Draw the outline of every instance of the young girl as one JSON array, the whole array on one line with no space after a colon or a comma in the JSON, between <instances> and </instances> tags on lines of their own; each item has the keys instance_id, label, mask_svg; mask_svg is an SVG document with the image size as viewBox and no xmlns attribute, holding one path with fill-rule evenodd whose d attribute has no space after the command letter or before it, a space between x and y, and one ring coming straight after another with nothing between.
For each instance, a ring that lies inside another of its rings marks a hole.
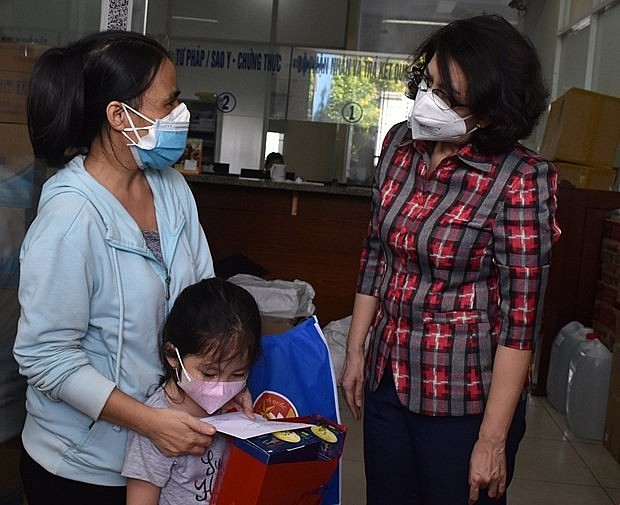
<instances>
[{"instance_id":1,"label":"young girl","mask_svg":"<svg viewBox=\"0 0 620 505\"><path fill-rule=\"evenodd\" d=\"M150 407L178 409L200 418L217 413L225 406L242 407L250 415L249 402L236 402L244 390L248 372L258 353L261 328L259 310L253 298L246 290L232 283L210 277L184 289L175 302L163 330L161 353L164 371L160 386L146 402ZM202 456L169 457L161 453L149 439L132 431L129 435L122 475L127 477L127 505L177 504L198 502L209 504L225 444L224 437L216 434L212 444Z\"/></svg>"}]
</instances>

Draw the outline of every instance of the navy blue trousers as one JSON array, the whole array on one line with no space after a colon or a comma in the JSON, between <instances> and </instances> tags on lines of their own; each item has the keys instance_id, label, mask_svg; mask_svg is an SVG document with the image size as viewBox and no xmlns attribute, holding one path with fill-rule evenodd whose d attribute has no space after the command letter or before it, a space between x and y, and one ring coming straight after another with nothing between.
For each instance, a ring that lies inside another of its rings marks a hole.
<instances>
[{"instance_id":1,"label":"navy blue trousers","mask_svg":"<svg viewBox=\"0 0 620 505\"><path fill-rule=\"evenodd\" d=\"M364 453L367 493L367 505L467 505L469 493L469 462L471 453L478 436L482 415L451 417L437 417L414 414L401 404L397 396L392 375L388 368L376 392L371 392L366 385L364 401ZM525 432L525 399L518 404L508 436L506 447L508 482L512 479L517 448ZM506 493L498 499L488 497L485 490L481 490L477 505L506 505Z\"/></svg>"}]
</instances>

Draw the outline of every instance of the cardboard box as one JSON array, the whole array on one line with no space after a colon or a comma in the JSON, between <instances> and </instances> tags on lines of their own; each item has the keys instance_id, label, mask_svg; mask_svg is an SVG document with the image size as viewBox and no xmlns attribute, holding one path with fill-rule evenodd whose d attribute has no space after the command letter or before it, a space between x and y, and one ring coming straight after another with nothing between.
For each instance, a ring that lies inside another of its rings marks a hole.
<instances>
[{"instance_id":1,"label":"cardboard box","mask_svg":"<svg viewBox=\"0 0 620 505\"><path fill-rule=\"evenodd\" d=\"M611 239L611 238L604 237L602 242L601 255L601 260L616 265L620 265L620 240Z\"/></svg>"},{"instance_id":2,"label":"cardboard box","mask_svg":"<svg viewBox=\"0 0 620 505\"><path fill-rule=\"evenodd\" d=\"M604 237L607 238L618 241L620 241L620 216L616 215L610 217L605 221L604 226Z\"/></svg>"},{"instance_id":3,"label":"cardboard box","mask_svg":"<svg viewBox=\"0 0 620 505\"><path fill-rule=\"evenodd\" d=\"M37 58L46 50L48 46L22 43L0 42L0 122L11 123L26 123L26 105L29 80L32 67Z\"/></svg>"},{"instance_id":4,"label":"cardboard box","mask_svg":"<svg viewBox=\"0 0 620 505\"><path fill-rule=\"evenodd\" d=\"M565 161L583 165L612 168L615 160L617 148L620 138L620 98L601 94L578 88L571 88L551 104L540 151L547 159Z\"/></svg>"},{"instance_id":5,"label":"cardboard box","mask_svg":"<svg viewBox=\"0 0 620 505\"><path fill-rule=\"evenodd\" d=\"M289 330L301 322L301 318L284 318L269 316L261 315L262 331L262 335L269 335L280 334L285 332Z\"/></svg>"},{"instance_id":6,"label":"cardboard box","mask_svg":"<svg viewBox=\"0 0 620 505\"><path fill-rule=\"evenodd\" d=\"M594 332L598 336L600 341L605 347L611 351L616 340L615 337L615 324L610 327L606 325L595 320L592 322L591 326Z\"/></svg>"},{"instance_id":7,"label":"cardboard box","mask_svg":"<svg viewBox=\"0 0 620 505\"><path fill-rule=\"evenodd\" d=\"M614 306L618 300L619 292L617 288L608 285L601 281L599 281L597 285L597 289L595 303L598 302L609 305Z\"/></svg>"},{"instance_id":8,"label":"cardboard box","mask_svg":"<svg viewBox=\"0 0 620 505\"><path fill-rule=\"evenodd\" d=\"M620 290L620 265L616 265L606 262L602 262L601 267L601 281L609 286L616 288L618 290Z\"/></svg>"},{"instance_id":9,"label":"cardboard box","mask_svg":"<svg viewBox=\"0 0 620 505\"><path fill-rule=\"evenodd\" d=\"M34 160L27 127L26 125L0 123L0 206L21 207L27 208L32 206L34 177Z\"/></svg>"},{"instance_id":10,"label":"cardboard box","mask_svg":"<svg viewBox=\"0 0 620 505\"><path fill-rule=\"evenodd\" d=\"M601 342L612 352L616 337L617 310L615 307L615 300L610 303L606 303L597 298L594 305L592 320L592 328L600 337Z\"/></svg>"},{"instance_id":11,"label":"cardboard box","mask_svg":"<svg viewBox=\"0 0 620 505\"><path fill-rule=\"evenodd\" d=\"M0 69L10 70L16 72L30 73L34 64L41 54L47 50L49 46L31 43L11 42L0 42Z\"/></svg>"},{"instance_id":12,"label":"cardboard box","mask_svg":"<svg viewBox=\"0 0 620 505\"><path fill-rule=\"evenodd\" d=\"M256 437L246 440L232 439L219 471L212 500L212 505L320 505L327 484L336 470L344 445L347 428L319 416L311 416L303 418L286 419L287 422L296 421L314 424L317 427L305 428L284 433L299 435L285 440L277 437L273 434Z\"/></svg>"},{"instance_id":13,"label":"cardboard box","mask_svg":"<svg viewBox=\"0 0 620 505\"><path fill-rule=\"evenodd\" d=\"M604 434L604 445L611 453L616 460L620 463L620 341L614 344L613 351L611 373Z\"/></svg>"},{"instance_id":14,"label":"cardboard box","mask_svg":"<svg viewBox=\"0 0 620 505\"><path fill-rule=\"evenodd\" d=\"M27 119L26 114L27 93L28 87L29 73L23 73L0 70L0 121L7 123L26 123Z\"/></svg>"},{"instance_id":15,"label":"cardboard box","mask_svg":"<svg viewBox=\"0 0 620 505\"><path fill-rule=\"evenodd\" d=\"M610 190L614 188L615 175L615 170L611 168L582 165L560 161L553 161L558 173L558 181L568 181L577 188L588 189Z\"/></svg>"}]
</instances>

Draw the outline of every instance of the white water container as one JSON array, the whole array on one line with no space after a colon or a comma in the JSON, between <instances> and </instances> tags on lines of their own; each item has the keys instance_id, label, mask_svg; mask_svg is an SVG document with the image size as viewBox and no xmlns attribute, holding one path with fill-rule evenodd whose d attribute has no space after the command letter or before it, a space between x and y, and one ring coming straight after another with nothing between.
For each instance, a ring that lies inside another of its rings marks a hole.
<instances>
[{"instance_id":1,"label":"white water container","mask_svg":"<svg viewBox=\"0 0 620 505\"><path fill-rule=\"evenodd\" d=\"M568 380L569 363L572 355L578 345L582 342L586 340L586 336L594 330L585 326L581 323L577 321L572 321L561 328L553 342L551 353L546 385L547 393L547 398L551 405L557 410L562 413L566 414L566 396Z\"/></svg>"},{"instance_id":2,"label":"white water container","mask_svg":"<svg viewBox=\"0 0 620 505\"><path fill-rule=\"evenodd\" d=\"M600 341L594 333L588 335L588 339L578 345L569 363L569 378L567 388L567 418L569 426L573 433L579 437L597 440L603 439L611 370L612 354Z\"/></svg>"}]
</instances>

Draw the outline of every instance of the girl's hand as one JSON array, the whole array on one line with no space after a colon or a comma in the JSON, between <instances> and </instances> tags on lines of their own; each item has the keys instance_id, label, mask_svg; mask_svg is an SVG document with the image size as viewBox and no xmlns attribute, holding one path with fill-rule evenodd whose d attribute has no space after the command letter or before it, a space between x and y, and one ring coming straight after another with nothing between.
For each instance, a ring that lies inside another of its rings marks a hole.
<instances>
[{"instance_id":1,"label":"girl's hand","mask_svg":"<svg viewBox=\"0 0 620 505\"><path fill-rule=\"evenodd\" d=\"M471 455L469 481L470 484L469 505L473 505L479 499L479 492L481 488L487 488L488 496L492 498L498 498L505 492L507 475L506 466L505 447L503 443L493 443L492 441L479 438L475 445Z\"/></svg>"},{"instance_id":2,"label":"girl's hand","mask_svg":"<svg viewBox=\"0 0 620 505\"><path fill-rule=\"evenodd\" d=\"M239 411L244 412L246 416L250 419L255 420L255 415L253 409L253 401L250 393L247 387L240 392L231 400L224 405L221 409L225 412L232 409Z\"/></svg>"},{"instance_id":3,"label":"girl's hand","mask_svg":"<svg viewBox=\"0 0 620 505\"><path fill-rule=\"evenodd\" d=\"M149 408L149 413L142 431L165 456L177 456L189 454L194 455L202 455L211 444L216 431L215 427L196 418L187 413L171 408L162 409L158 408Z\"/></svg>"},{"instance_id":4,"label":"girl's hand","mask_svg":"<svg viewBox=\"0 0 620 505\"><path fill-rule=\"evenodd\" d=\"M361 410L363 394L364 374L364 366L365 362L363 349L357 350L347 349L345 361L342 373L339 382L343 389L345 400L355 420L359 420L361 416Z\"/></svg>"}]
</instances>

